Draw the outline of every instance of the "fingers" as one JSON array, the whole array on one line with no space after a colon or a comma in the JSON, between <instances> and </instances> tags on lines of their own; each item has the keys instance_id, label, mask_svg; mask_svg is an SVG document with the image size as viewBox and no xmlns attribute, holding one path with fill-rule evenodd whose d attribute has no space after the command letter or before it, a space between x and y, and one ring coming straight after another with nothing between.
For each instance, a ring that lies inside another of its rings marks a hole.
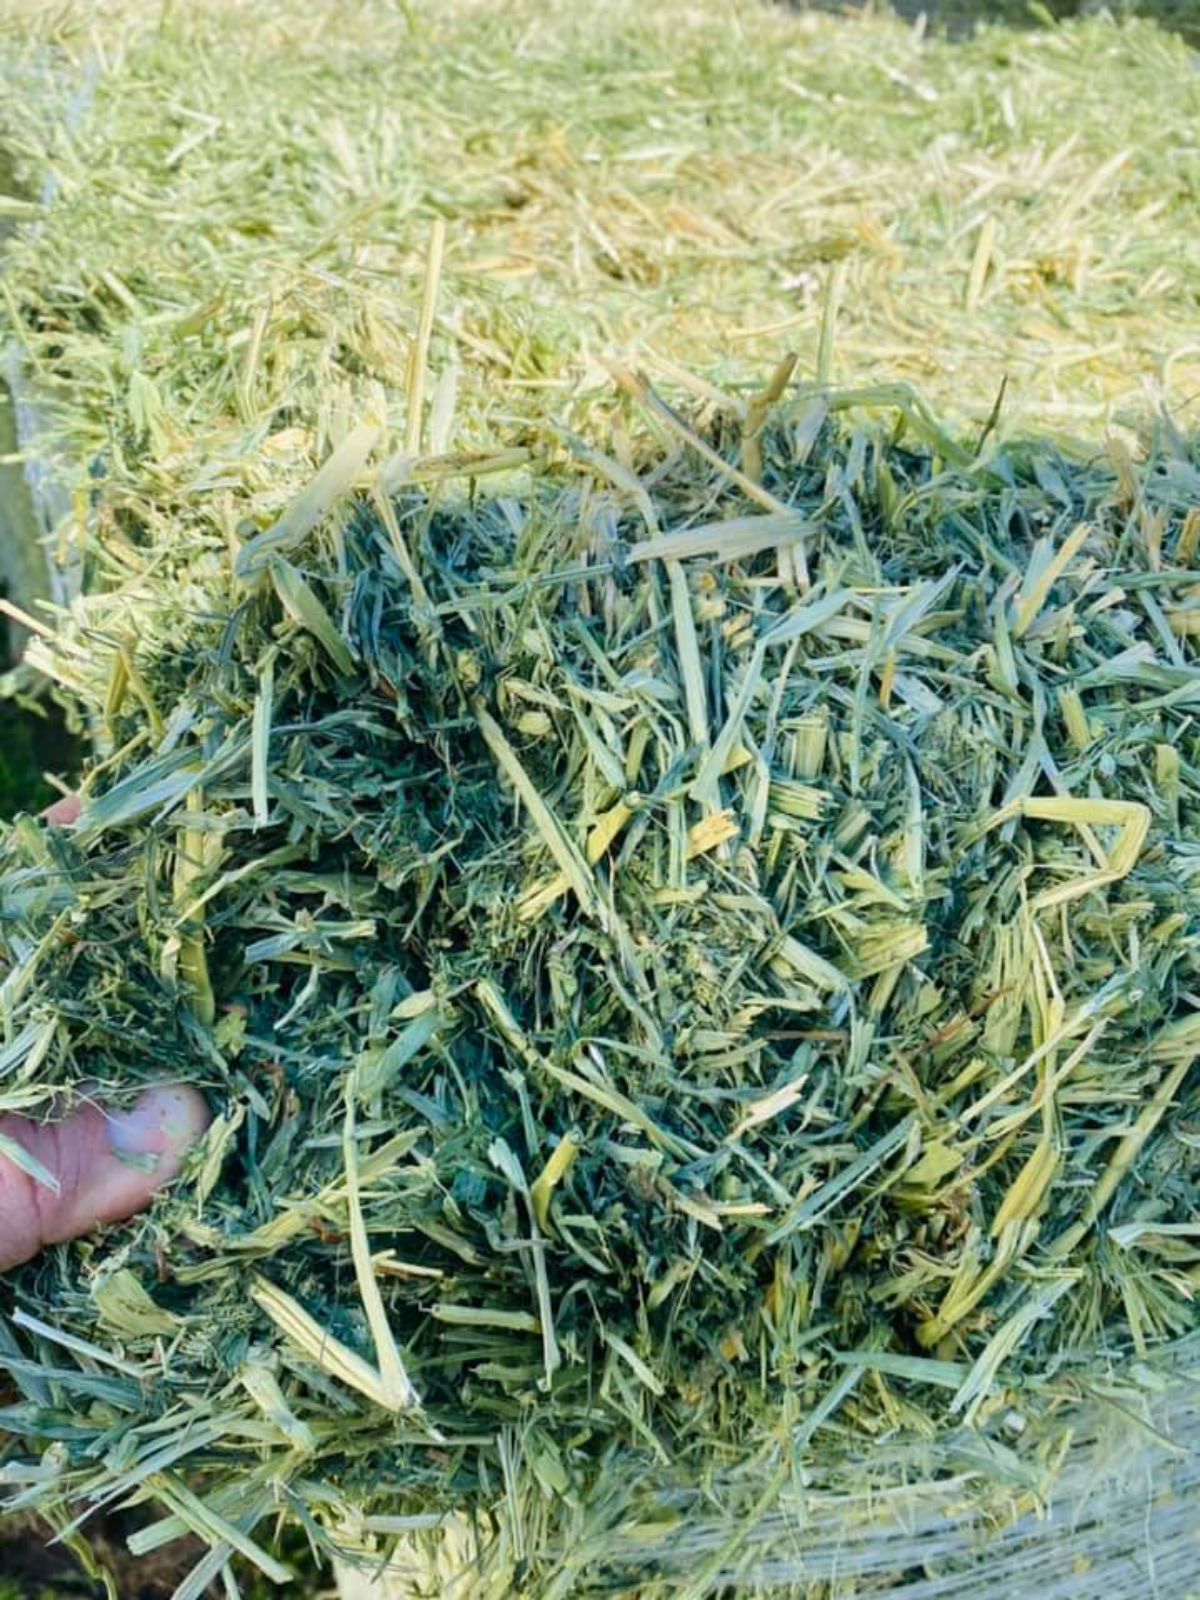
<instances>
[{"instance_id":1,"label":"fingers","mask_svg":"<svg viewBox=\"0 0 1200 1600\"><path fill-rule=\"evenodd\" d=\"M72 793L62 797L43 810L41 814L44 819L53 825L62 826L70 826L78 820L82 812L82 800L78 794Z\"/></svg>"},{"instance_id":2,"label":"fingers","mask_svg":"<svg viewBox=\"0 0 1200 1600\"><path fill-rule=\"evenodd\" d=\"M61 1122L42 1125L16 1115L0 1117L0 1135L19 1144L53 1180L49 1186L0 1152L0 1273L29 1259L45 1246L78 1237L104 1224L127 1219L148 1205L154 1193L177 1175L185 1157L210 1122L208 1108L198 1092L185 1085L166 1085L147 1090L128 1112L113 1112L99 1104L87 1104ZM82 802L78 794L67 794L41 813L51 825L70 826L81 816Z\"/></svg>"},{"instance_id":3,"label":"fingers","mask_svg":"<svg viewBox=\"0 0 1200 1600\"><path fill-rule=\"evenodd\" d=\"M97 1104L86 1105L59 1123L40 1125L20 1116L0 1116L0 1134L20 1144L54 1178L54 1188L43 1185L8 1157L0 1154L0 1272L24 1262L44 1246L76 1237L106 1223L124 1220L144 1208L157 1190L177 1175L185 1157L209 1124L209 1111L201 1095L187 1085L160 1086L146 1091L128 1112L113 1112Z\"/></svg>"}]
</instances>

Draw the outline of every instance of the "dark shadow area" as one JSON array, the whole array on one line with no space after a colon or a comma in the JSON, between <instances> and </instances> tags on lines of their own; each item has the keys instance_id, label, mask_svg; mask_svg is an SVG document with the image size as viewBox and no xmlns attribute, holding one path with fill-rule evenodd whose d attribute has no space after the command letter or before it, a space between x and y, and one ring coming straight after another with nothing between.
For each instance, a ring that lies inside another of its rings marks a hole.
<instances>
[{"instance_id":1,"label":"dark shadow area","mask_svg":"<svg viewBox=\"0 0 1200 1600\"><path fill-rule=\"evenodd\" d=\"M78 770L84 755L82 743L73 735L60 708L44 694L34 702L0 698L0 819L44 806L55 798L55 792L42 776L47 770L65 776ZM37 518L21 464L15 410L0 364L0 599L8 600L23 610L36 613L37 602L47 594L45 559L39 543ZM24 629L0 613L0 675L16 664L25 641ZM0 147L0 193L25 198L7 153ZM13 219L0 215L0 271L5 242L15 226Z\"/></svg>"},{"instance_id":2,"label":"dark shadow area","mask_svg":"<svg viewBox=\"0 0 1200 1600\"><path fill-rule=\"evenodd\" d=\"M0 1523L0 1600L103 1600L106 1592L102 1582L89 1578L72 1552L62 1545L53 1545L54 1529L35 1520L15 1517ZM136 1560L126 1552L124 1539L136 1524L127 1517L108 1515L94 1519L93 1552L119 1577L121 1600L166 1600L204 1551L198 1541L185 1541Z\"/></svg>"},{"instance_id":3,"label":"dark shadow area","mask_svg":"<svg viewBox=\"0 0 1200 1600\"><path fill-rule=\"evenodd\" d=\"M7 820L19 813L39 810L57 798L57 791L42 776L49 771L67 781L80 769L84 756L84 745L71 733L61 709L48 700L37 704L0 699L0 820Z\"/></svg>"},{"instance_id":4,"label":"dark shadow area","mask_svg":"<svg viewBox=\"0 0 1200 1600\"><path fill-rule=\"evenodd\" d=\"M877 5L874 0L792 0L797 9L851 14L868 9L894 11L897 15L914 22L923 15L931 30L955 37L968 36L985 24L1024 27L1052 26L1061 21L1107 13L1119 19L1137 17L1153 20L1168 30L1174 31L1194 46L1200 46L1200 0L1108 0L1107 5L1101 0L892 0L891 5Z\"/></svg>"},{"instance_id":5,"label":"dark shadow area","mask_svg":"<svg viewBox=\"0 0 1200 1600\"><path fill-rule=\"evenodd\" d=\"M68 782L81 767L85 753L84 743L71 728L63 710L47 692L28 689L19 696L3 693L2 676L18 663L25 639L21 630L0 614L0 820L6 820L20 812L38 810L56 799L56 791L42 776L50 772ZM0 571L0 599L11 597L20 604L28 598L4 580L7 575ZM4 504L0 503L0 537L7 533Z\"/></svg>"},{"instance_id":6,"label":"dark shadow area","mask_svg":"<svg viewBox=\"0 0 1200 1600\"><path fill-rule=\"evenodd\" d=\"M88 1575L73 1550L54 1542L54 1528L30 1516L0 1517L0 1600L106 1600L110 1592L101 1578ZM99 1512L85 1524L97 1569L104 1568L115 1578L119 1600L169 1600L205 1552L203 1542L189 1535L164 1547L135 1558L125 1543L130 1535L155 1519L145 1508L132 1511ZM232 1562L244 1600L263 1600L279 1591L237 1555ZM283 1552L301 1575L301 1583L312 1582L314 1591L322 1582L308 1562L305 1544L294 1536L285 1539ZM227 1592L218 1578L203 1594L217 1600Z\"/></svg>"}]
</instances>

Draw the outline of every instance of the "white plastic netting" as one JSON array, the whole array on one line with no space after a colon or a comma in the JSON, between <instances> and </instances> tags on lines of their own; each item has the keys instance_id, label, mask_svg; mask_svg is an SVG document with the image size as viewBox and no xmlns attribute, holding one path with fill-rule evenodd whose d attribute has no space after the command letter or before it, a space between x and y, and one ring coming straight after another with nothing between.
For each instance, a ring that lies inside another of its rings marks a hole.
<instances>
[{"instance_id":1,"label":"white plastic netting","mask_svg":"<svg viewBox=\"0 0 1200 1600\"><path fill-rule=\"evenodd\" d=\"M1141 1402L1115 1382L1111 1397L1091 1402L1069 1420L1069 1442L1060 1456L1037 1467L967 1436L935 1446L908 1483L883 1443L873 1492L858 1495L800 1488L784 1490L771 1512L741 1526L700 1503L676 1506L652 1527L615 1528L605 1548L565 1554L559 1577L536 1593L557 1598L583 1593L646 1597L785 1596L798 1600L853 1600L881 1595L896 1600L1192 1600L1200 1596L1200 1381L1188 1375ZM424 1536L402 1536L344 1564L338 1575L341 1600L425 1600L454 1595L476 1600L530 1592L521 1587L514 1530L500 1524L481 1534L464 1519ZM930 1463L960 1457L959 1471L935 1474Z\"/></svg>"}]
</instances>

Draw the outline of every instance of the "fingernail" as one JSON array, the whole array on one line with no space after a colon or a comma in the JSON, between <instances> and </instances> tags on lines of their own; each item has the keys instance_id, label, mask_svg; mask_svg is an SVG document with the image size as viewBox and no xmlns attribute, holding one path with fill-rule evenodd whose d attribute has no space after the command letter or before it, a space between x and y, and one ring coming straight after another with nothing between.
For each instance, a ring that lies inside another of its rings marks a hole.
<instances>
[{"instance_id":1,"label":"fingernail","mask_svg":"<svg viewBox=\"0 0 1200 1600\"><path fill-rule=\"evenodd\" d=\"M73 793L62 797L43 810L42 815L44 819L53 825L67 827L73 825L82 814L82 801L79 795Z\"/></svg>"},{"instance_id":2,"label":"fingernail","mask_svg":"<svg viewBox=\"0 0 1200 1600\"><path fill-rule=\"evenodd\" d=\"M164 1154L178 1154L195 1139L196 1124L190 1096L179 1088L163 1087L146 1091L128 1112L107 1112L107 1131L110 1148L122 1160L153 1169Z\"/></svg>"}]
</instances>

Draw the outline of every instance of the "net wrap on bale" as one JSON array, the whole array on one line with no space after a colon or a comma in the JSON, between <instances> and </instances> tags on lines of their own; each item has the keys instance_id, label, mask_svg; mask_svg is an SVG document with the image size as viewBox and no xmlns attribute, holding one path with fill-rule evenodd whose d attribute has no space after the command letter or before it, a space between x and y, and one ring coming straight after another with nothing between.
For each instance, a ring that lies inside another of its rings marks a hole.
<instances>
[{"instance_id":1,"label":"net wrap on bale","mask_svg":"<svg viewBox=\"0 0 1200 1600\"><path fill-rule=\"evenodd\" d=\"M343 428L311 486L275 521L212 530L85 601L29 657L88 708L101 743L76 829L17 820L0 841L0 1105L36 1113L168 1075L201 1085L219 1115L187 1178L144 1220L24 1269L1 1337L17 1394L0 1415L13 1500L66 1516L130 1495L161 1506L142 1548L198 1531L211 1552L181 1593L196 1595L236 1554L282 1581L270 1527L281 1514L319 1545L385 1557L390 1544L467 1516L477 1581L499 1593L717 1593L723 1585L876 1577L863 1527L909 1529L906 1558L965 1584L969 1550L938 1545L939 1526L996 1527L1051 1493L1072 1437L1100 1460L1131 1429L1186 1463L1161 1411L1197 1361L1197 817L1197 467L1189 444L1163 422L1138 460L1121 448L1081 461L1039 444L968 449L943 436L905 392L801 392L701 436L631 377L660 434L654 448L582 443L479 459L390 457L376 417ZM485 494L491 468L526 473Z\"/></svg>"}]
</instances>

